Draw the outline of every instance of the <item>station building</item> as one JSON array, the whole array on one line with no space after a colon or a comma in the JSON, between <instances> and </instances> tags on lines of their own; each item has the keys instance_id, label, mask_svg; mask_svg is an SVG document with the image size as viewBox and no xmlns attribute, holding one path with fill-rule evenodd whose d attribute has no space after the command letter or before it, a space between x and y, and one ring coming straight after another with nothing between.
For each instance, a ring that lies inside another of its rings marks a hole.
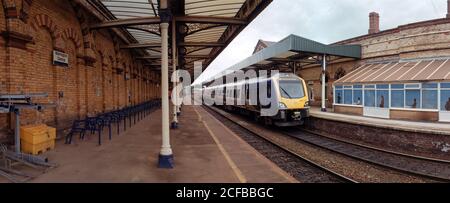
<instances>
[{"instance_id":1,"label":"station building","mask_svg":"<svg viewBox=\"0 0 450 203\"><path fill-rule=\"evenodd\" d=\"M368 34L338 42L331 45L362 45L362 58L355 60L338 60L329 62L326 71L326 103L328 108L333 108L334 112L339 113L384 118L420 121L435 121L450 122L450 14L444 18L398 26L397 28L380 31L379 26L380 15L374 12L369 15L370 27ZM322 68L319 64L302 66L296 73L306 80L309 86L311 100L313 105L321 106L322 92ZM450 13L450 0L449 5L449 13Z\"/></svg>"},{"instance_id":2,"label":"station building","mask_svg":"<svg viewBox=\"0 0 450 203\"><path fill-rule=\"evenodd\" d=\"M0 94L15 94L48 93L48 98L35 101L55 104L56 108L45 109L41 112L30 110L23 110L21 118L22 124L46 123L59 129L69 128L73 120L103 112L141 103L159 97L159 89L160 73L147 68L142 60L135 60L138 55L135 51L120 48L130 38L115 30L90 30L88 26L100 20L95 11L87 9L86 1L46 0L33 1L27 0L5 0L0 2L0 31L2 35L0 39ZM14 128L14 115L8 114L0 114L0 128L3 132ZM56 63L54 54L59 54L68 61Z\"/></svg>"},{"instance_id":3,"label":"station building","mask_svg":"<svg viewBox=\"0 0 450 203\"><path fill-rule=\"evenodd\" d=\"M158 158L158 166L162 168L173 168L173 153L170 143L170 126L174 129L178 128L179 105L171 105L169 98L169 90L178 85L176 80L169 82L172 78L170 74L178 70L185 70L194 79L194 63L201 62L206 67L230 44L232 40L270 4L273 0L232 0L210 1L185 0L10 0L0 0L0 17L0 143L14 144L16 154L21 153L21 131L29 126L42 125L52 126L51 130L58 138L67 137L66 144L70 144L74 130L83 134L88 130L98 132L98 144L102 145L102 134L105 124L109 126L109 139L112 140L112 123L116 121L117 134L120 134L120 121L127 130L142 117L145 108L147 112L157 107L161 107L160 125L162 146ZM40 152L53 148L44 146Z\"/></svg>"}]
</instances>

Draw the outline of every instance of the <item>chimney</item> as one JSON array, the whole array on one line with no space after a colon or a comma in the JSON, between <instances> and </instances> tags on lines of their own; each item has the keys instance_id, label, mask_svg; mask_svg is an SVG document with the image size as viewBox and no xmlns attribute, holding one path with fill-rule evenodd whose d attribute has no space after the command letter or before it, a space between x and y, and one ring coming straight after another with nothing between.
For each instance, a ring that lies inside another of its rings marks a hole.
<instances>
[{"instance_id":1,"label":"chimney","mask_svg":"<svg viewBox=\"0 0 450 203\"><path fill-rule=\"evenodd\" d=\"M450 0L447 0L447 13L446 17L449 18L450 18Z\"/></svg>"},{"instance_id":2,"label":"chimney","mask_svg":"<svg viewBox=\"0 0 450 203\"><path fill-rule=\"evenodd\" d=\"M374 12L371 12L369 16L370 21L370 25L369 34L374 34L380 32L379 25L379 18L380 18L378 13ZM450 0L448 0L449 1L450 3Z\"/></svg>"}]
</instances>

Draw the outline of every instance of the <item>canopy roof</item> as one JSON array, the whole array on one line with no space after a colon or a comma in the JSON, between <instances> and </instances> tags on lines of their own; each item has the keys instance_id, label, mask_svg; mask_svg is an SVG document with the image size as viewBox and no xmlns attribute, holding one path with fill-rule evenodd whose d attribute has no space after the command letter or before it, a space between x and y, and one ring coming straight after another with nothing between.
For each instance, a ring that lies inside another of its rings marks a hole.
<instances>
[{"instance_id":1,"label":"canopy roof","mask_svg":"<svg viewBox=\"0 0 450 203\"><path fill-rule=\"evenodd\" d=\"M410 61L390 63L366 64L362 66L335 82L335 84L344 84L367 83L385 83L402 82L425 81L433 81L450 80L450 59L437 59L435 60L428 60Z\"/></svg>"},{"instance_id":2,"label":"canopy roof","mask_svg":"<svg viewBox=\"0 0 450 203\"><path fill-rule=\"evenodd\" d=\"M241 31L265 8L273 1L271 0L168 0L170 10L176 23L177 39L177 44L180 55L178 61L181 68L186 69L193 69L193 61L202 61L205 67L209 65L237 35ZM91 26L92 29L119 28L130 35L133 39L134 43L121 47L125 49L136 49L145 50L146 54L137 58L148 61L147 66L154 69L159 69L161 56L160 52L161 36L159 26L160 21L159 12L159 0L87 0L106 17L107 21ZM169 36L173 36L170 31Z\"/></svg>"},{"instance_id":3,"label":"canopy roof","mask_svg":"<svg viewBox=\"0 0 450 203\"><path fill-rule=\"evenodd\" d=\"M294 35L291 35L277 43L272 44L239 63L227 69L217 76L216 77L220 77L234 71L250 68L259 68L262 66L270 66L274 64L295 62L301 64L314 64L318 63L317 58L323 56L324 54L330 57L334 57L336 59L348 58L355 59L361 59L361 45L326 45L318 42Z\"/></svg>"}]
</instances>

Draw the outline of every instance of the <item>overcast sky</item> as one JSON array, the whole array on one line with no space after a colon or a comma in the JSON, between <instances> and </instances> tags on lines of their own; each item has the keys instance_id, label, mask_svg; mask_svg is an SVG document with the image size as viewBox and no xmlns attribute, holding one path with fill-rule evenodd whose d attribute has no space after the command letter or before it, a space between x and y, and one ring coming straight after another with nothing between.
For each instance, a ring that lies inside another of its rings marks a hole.
<instances>
[{"instance_id":1,"label":"overcast sky","mask_svg":"<svg viewBox=\"0 0 450 203\"><path fill-rule=\"evenodd\" d=\"M447 0L273 0L272 4L267 7L253 22L236 37L233 41L199 78L196 83L212 77L227 68L243 60L251 55L259 39L270 41L279 41L291 34L294 34L327 44L362 35L367 34L369 25L369 13L373 11L380 13L380 29L383 30L397 27L399 25L426 20L445 17L447 10Z\"/></svg>"}]
</instances>

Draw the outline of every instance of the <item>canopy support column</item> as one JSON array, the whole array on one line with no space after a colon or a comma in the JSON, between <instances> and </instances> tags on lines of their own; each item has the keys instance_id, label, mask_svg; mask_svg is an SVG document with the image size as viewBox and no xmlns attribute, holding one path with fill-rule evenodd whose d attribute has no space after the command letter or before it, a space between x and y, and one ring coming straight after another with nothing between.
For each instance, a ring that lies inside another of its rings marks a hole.
<instances>
[{"instance_id":1,"label":"canopy support column","mask_svg":"<svg viewBox=\"0 0 450 203\"><path fill-rule=\"evenodd\" d=\"M161 52L162 56L161 61L161 79L162 115L162 148L159 157L159 168L165 168L169 169L174 167L173 164L173 154L170 142L170 126L169 93L169 66L168 59L169 61L168 52L168 44L169 46L168 37L168 31L171 15L169 10L167 10L167 0L161 0L161 12L160 10L161 22L160 26L161 28L161 33L162 45Z\"/></svg>"},{"instance_id":2,"label":"canopy support column","mask_svg":"<svg viewBox=\"0 0 450 203\"><path fill-rule=\"evenodd\" d=\"M322 112L326 112L327 111L326 104L326 94L327 96L326 89L326 76L327 62L327 58L326 60L327 55L325 54L323 55L322 66L322 103L321 110Z\"/></svg>"},{"instance_id":3,"label":"canopy support column","mask_svg":"<svg viewBox=\"0 0 450 203\"><path fill-rule=\"evenodd\" d=\"M177 83L178 79L177 68L177 50L176 27L176 23L174 18L172 21L172 56L173 76L177 76L174 79L172 76L173 82L172 96L173 104L173 120L171 126L172 129L177 129L178 127L178 101L178 94Z\"/></svg>"}]
</instances>

